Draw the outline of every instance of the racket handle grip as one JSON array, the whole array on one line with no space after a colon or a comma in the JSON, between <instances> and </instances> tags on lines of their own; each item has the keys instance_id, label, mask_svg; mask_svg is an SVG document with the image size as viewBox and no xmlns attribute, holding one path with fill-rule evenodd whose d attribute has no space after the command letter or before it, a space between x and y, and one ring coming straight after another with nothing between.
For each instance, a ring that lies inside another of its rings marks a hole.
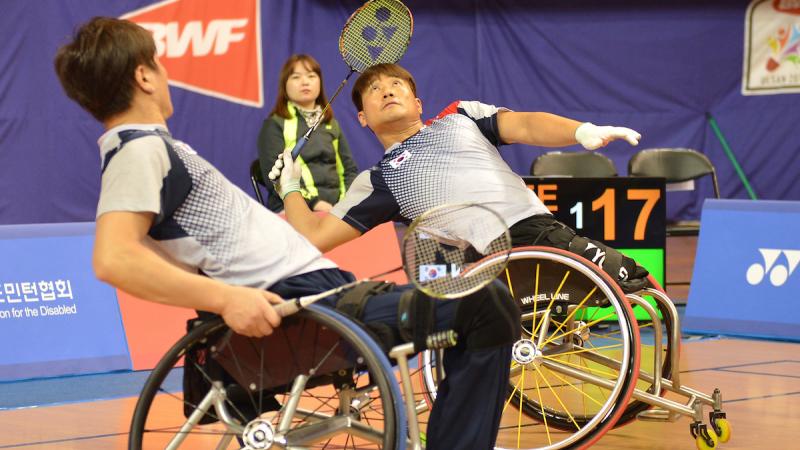
<instances>
[{"instance_id":1,"label":"racket handle grip","mask_svg":"<svg viewBox=\"0 0 800 450\"><path fill-rule=\"evenodd\" d=\"M435 332L427 336L426 341L426 345L427 349L443 349L455 346L457 343L458 335L456 331L452 330L445 330L443 331Z\"/></svg>"},{"instance_id":2,"label":"racket handle grip","mask_svg":"<svg viewBox=\"0 0 800 450\"><path fill-rule=\"evenodd\" d=\"M299 140L296 144L291 153L293 159L297 159L302 149L308 141L308 137L305 136Z\"/></svg>"},{"instance_id":3,"label":"racket handle grip","mask_svg":"<svg viewBox=\"0 0 800 450\"><path fill-rule=\"evenodd\" d=\"M275 311L283 318L296 313L301 309L300 298L288 301L287 301L274 307Z\"/></svg>"}]
</instances>

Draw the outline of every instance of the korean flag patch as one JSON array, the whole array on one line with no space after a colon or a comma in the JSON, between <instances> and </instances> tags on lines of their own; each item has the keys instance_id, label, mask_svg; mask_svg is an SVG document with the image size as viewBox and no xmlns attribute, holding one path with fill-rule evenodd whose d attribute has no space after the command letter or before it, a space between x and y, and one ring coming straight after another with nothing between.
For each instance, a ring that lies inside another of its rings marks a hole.
<instances>
[{"instance_id":1,"label":"korean flag patch","mask_svg":"<svg viewBox=\"0 0 800 450\"><path fill-rule=\"evenodd\" d=\"M401 164L405 163L407 161L411 158L411 153L407 150L406 150L398 156L393 159L389 161L389 165L394 169L395 169L399 168Z\"/></svg>"}]
</instances>

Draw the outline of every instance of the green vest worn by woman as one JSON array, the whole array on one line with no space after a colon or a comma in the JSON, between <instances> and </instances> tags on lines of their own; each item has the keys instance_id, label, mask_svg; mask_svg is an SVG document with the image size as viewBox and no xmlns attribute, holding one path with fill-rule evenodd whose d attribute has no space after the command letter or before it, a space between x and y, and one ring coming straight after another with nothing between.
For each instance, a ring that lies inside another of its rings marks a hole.
<instances>
[{"instance_id":1,"label":"green vest worn by woman","mask_svg":"<svg viewBox=\"0 0 800 450\"><path fill-rule=\"evenodd\" d=\"M284 121L283 137L285 144L284 149L293 149L297 142L297 131L299 119L292 104L290 102L287 106L290 117ZM300 165L302 178L304 186L301 187L301 193L305 199L311 199L319 195L311 172L300 154L295 161ZM332 142L335 156L336 170L339 181L339 200L343 198L346 190L345 177L345 171L339 151L339 140L337 136ZM319 124L330 130L334 127L332 123L324 124ZM313 139L313 132L310 138Z\"/></svg>"}]
</instances>

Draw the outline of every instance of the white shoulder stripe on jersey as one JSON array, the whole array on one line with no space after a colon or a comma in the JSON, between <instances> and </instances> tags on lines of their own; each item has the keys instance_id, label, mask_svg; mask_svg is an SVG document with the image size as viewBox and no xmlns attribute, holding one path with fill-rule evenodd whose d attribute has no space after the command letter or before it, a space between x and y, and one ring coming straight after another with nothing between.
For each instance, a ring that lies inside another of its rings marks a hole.
<instances>
[{"instance_id":1,"label":"white shoulder stripe on jersey","mask_svg":"<svg viewBox=\"0 0 800 450\"><path fill-rule=\"evenodd\" d=\"M356 207L371 195L374 191L371 180L370 170L366 170L361 172L354 180L343 198L337 203L329 213L344 221L346 215L354 222L362 227L361 232L370 228L367 224L364 224L348 214L352 208Z\"/></svg>"},{"instance_id":2,"label":"white shoulder stripe on jersey","mask_svg":"<svg viewBox=\"0 0 800 450\"><path fill-rule=\"evenodd\" d=\"M499 109L494 105L485 104L477 101L460 101L457 108L463 109L467 115L476 120L489 117L497 113Z\"/></svg>"}]
</instances>

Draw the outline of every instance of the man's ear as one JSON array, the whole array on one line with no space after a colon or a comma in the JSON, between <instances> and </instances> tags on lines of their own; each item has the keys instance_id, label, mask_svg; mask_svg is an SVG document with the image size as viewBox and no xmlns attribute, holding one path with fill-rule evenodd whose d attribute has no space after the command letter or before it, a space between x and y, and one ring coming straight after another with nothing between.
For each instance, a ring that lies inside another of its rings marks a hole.
<instances>
[{"instance_id":1,"label":"man's ear","mask_svg":"<svg viewBox=\"0 0 800 450\"><path fill-rule=\"evenodd\" d=\"M423 110L422 103L421 99L417 98L415 98L415 100L417 104L417 109L419 114L421 115Z\"/></svg>"},{"instance_id":2,"label":"man's ear","mask_svg":"<svg viewBox=\"0 0 800 450\"><path fill-rule=\"evenodd\" d=\"M357 115L358 119L359 122L362 127L367 127L367 124L366 117L363 111L359 111Z\"/></svg>"},{"instance_id":3,"label":"man's ear","mask_svg":"<svg viewBox=\"0 0 800 450\"><path fill-rule=\"evenodd\" d=\"M138 87L148 94L155 92L155 87L152 82L152 69L151 69L144 65L140 65L136 67L134 75L135 75L135 80Z\"/></svg>"}]
</instances>

